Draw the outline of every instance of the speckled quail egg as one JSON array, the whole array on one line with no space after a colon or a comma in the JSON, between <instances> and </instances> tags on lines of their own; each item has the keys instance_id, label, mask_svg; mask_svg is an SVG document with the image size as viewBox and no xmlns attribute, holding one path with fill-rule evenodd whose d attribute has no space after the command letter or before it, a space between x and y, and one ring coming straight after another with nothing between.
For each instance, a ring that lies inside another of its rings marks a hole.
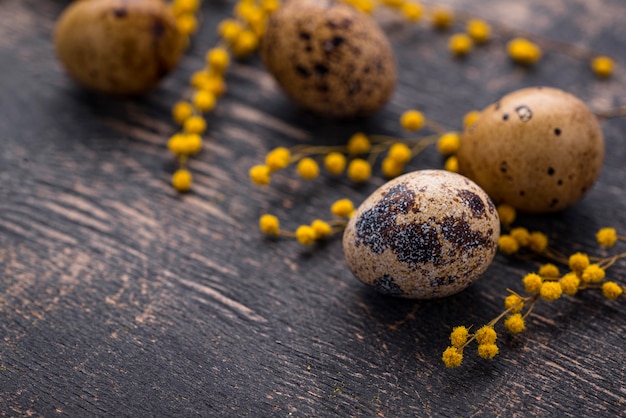
<instances>
[{"instance_id":1,"label":"speckled quail egg","mask_svg":"<svg viewBox=\"0 0 626 418\"><path fill-rule=\"evenodd\" d=\"M384 294L408 298L423 299L442 297L454 294L466 288L487 269L495 255L500 231L499 217L494 205L486 193L472 181L458 174L441 170L423 170L405 174L384 184L363 202L349 221L343 237L343 247L345 259L349 268L357 278Z\"/></svg>"},{"instance_id":2,"label":"speckled quail egg","mask_svg":"<svg viewBox=\"0 0 626 418\"><path fill-rule=\"evenodd\" d=\"M120 95L134 95L143 93L156 86L159 81L176 66L188 40L177 29L175 19L168 5L161 0L82 0L71 3L58 19L54 33L54 42L57 56L71 77L88 89L105 93Z\"/></svg>"},{"instance_id":3,"label":"speckled quail egg","mask_svg":"<svg viewBox=\"0 0 626 418\"><path fill-rule=\"evenodd\" d=\"M552 212L564 209L581 199L600 175L605 152L603 135L598 121L582 101L570 94L554 88L534 87L516 91L485 108L477 119L463 134L458 157L460 172L476 182L498 203L504 202L522 211L536 213Z\"/></svg>"},{"instance_id":4,"label":"speckled quail egg","mask_svg":"<svg viewBox=\"0 0 626 418\"><path fill-rule=\"evenodd\" d=\"M342 2L333 0L290 0L271 15L261 46L261 53L264 64L286 94L299 105L315 113L332 118L346 118L366 116L381 108L389 99L396 85L397 73L393 51L385 35L371 17Z\"/></svg>"}]
</instances>

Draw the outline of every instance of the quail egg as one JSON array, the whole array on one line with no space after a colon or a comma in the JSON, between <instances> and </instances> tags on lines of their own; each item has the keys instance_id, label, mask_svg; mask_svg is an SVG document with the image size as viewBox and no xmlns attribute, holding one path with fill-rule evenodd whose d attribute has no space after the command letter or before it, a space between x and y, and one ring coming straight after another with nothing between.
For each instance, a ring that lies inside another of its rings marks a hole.
<instances>
[{"instance_id":1,"label":"quail egg","mask_svg":"<svg viewBox=\"0 0 626 418\"><path fill-rule=\"evenodd\" d=\"M470 178L480 186L498 203L506 203L524 212L539 213L559 211L575 203L586 194L600 175L605 152L603 135L597 118L580 99L559 89L544 87L533 87L512 92L484 109L474 123L467 128L463 134L458 155L460 173Z\"/></svg>"},{"instance_id":2,"label":"quail egg","mask_svg":"<svg viewBox=\"0 0 626 418\"><path fill-rule=\"evenodd\" d=\"M370 16L343 2L331 0L290 0L272 14L261 44L261 53L264 64L288 97L306 109L323 116L334 118L348 118L366 116L381 108L389 99L395 88L397 73L393 51L385 35Z\"/></svg>"},{"instance_id":3,"label":"quail egg","mask_svg":"<svg viewBox=\"0 0 626 418\"><path fill-rule=\"evenodd\" d=\"M143 93L156 86L159 81L176 66L187 42L186 37L179 32L169 6L161 0L84 0L73 2L67 7L58 20L54 32L54 43L58 58L71 77L81 85L91 90L117 95L134 95Z\"/></svg>"},{"instance_id":4,"label":"quail egg","mask_svg":"<svg viewBox=\"0 0 626 418\"><path fill-rule=\"evenodd\" d=\"M348 267L358 279L384 294L408 298L423 299L442 297L454 294L466 288L487 269L495 255L500 231L500 224L497 210L488 195L472 181L458 174L442 170L423 170L405 174L386 183L367 198L351 218L343 235L343 251Z\"/></svg>"}]
</instances>

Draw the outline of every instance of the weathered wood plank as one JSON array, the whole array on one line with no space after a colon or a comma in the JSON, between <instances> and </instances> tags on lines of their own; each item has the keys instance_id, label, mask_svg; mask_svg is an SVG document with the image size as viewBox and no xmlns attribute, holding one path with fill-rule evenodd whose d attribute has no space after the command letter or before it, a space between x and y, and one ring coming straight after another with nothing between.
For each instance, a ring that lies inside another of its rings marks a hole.
<instances>
[{"instance_id":1,"label":"weathered wood plank","mask_svg":"<svg viewBox=\"0 0 626 418\"><path fill-rule=\"evenodd\" d=\"M338 239L308 250L290 240L265 240L257 230L258 215L271 210L290 229L326 214L331 203L342 196L359 202L383 181L378 178L360 188L343 179L322 178L306 184L287 172L277 174L269 189L250 185L247 170L275 146L306 143L341 144L355 131L403 135L396 121L404 108L417 107L449 129L459 129L465 111L482 107L513 89L540 84L568 89L598 111L626 104L625 72L622 67L611 81L596 81L585 63L552 50L533 71L513 67L496 41L458 62L445 52L447 35L435 33L424 24L410 27L388 13L378 16L393 42L401 71L398 88L389 106L368 120L330 123L296 108L281 94L256 57L234 65L227 78L229 90L210 117L205 149L190 162L196 180L192 193L177 196L168 183L175 165L164 144L176 127L170 121L170 107L184 91L191 73L202 66L205 49L215 41L215 26L233 7L227 2L203 2L204 24L177 71L157 90L140 99L120 100L85 93L67 78L55 60L49 36L56 18L68 1L7 0L0 3L0 361L0 412L6 416L95 415L134 416L160 415L265 416L438 416L618 416L626 413L624 347L626 305L590 293L538 306L523 335L501 338L501 353L492 361L481 360L469 352L462 368L448 371L439 360L453 326L484 323L500 312L506 287L520 290L519 278L538 266L498 256L484 277L466 291L443 300L417 302L383 297L362 286L346 269ZM621 0L530 2L513 5L501 1L450 1L446 3L518 30L613 54L623 66L626 8ZM594 242L595 230L607 224L626 231L624 119L603 122L607 145L606 166L599 181L583 201L562 213L548 216L521 216L520 224L548 232L554 245L565 253L583 251L603 255ZM411 165L412 169L442 167L442 158L430 148ZM622 262L608 270L611 277L625 280L626 265Z\"/></svg>"}]
</instances>

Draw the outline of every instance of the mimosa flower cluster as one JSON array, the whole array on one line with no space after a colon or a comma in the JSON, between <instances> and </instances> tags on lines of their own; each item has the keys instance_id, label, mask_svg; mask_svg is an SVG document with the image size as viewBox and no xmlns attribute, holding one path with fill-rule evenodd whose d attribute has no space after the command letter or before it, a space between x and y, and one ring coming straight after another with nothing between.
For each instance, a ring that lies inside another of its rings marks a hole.
<instances>
[{"instance_id":1,"label":"mimosa flower cluster","mask_svg":"<svg viewBox=\"0 0 626 418\"><path fill-rule=\"evenodd\" d=\"M276 216L269 214L262 215L259 220L259 227L262 232L269 236L280 236L294 238L302 245L312 245L318 240L324 239L332 235L343 232L347 224L347 220L354 214L355 210L353 203L347 199L340 199L333 203L329 210L335 218L330 220L315 219L310 224L300 225L294 232L281 229L279 220Z\"/></svg>"},{"instance_id":2,"label":"mimosa flower cluster","mask_svg":"<svg viewBox=\"0 0 626 418\"><path fill-rule=\"evenodd\" d=\"M432 27L440 31L455 31L448 39L448 50L455 57L462 58L471 52L474 48L482 46L492 41L494 34L502 38L507 55L514 63L524 66L532 66L541 60L544 54L542 47L570 55L589 63L590 68L595 75L600 78L609 78L614 72L615 62L611 57L578 47L574 48L570 47L564 48L561 43L529 35L497 24L497 31L485 20L462 13L456 13L451 8L436 5L427 10L421 3L408 0L381 0L382 4L398 11L410 22L418 22L424 15L429 19ZM373 9L367 0L350 0L360 9L370 13Z\"/></svg>"},{"instance_id":3,"label":"mimosa flower cluster","mask_svg":"<svg viewBox=\"0 0 626 418\"><path fill-rule=\"evenodd\" d=\"M526 322L538 301L551 302L567 297L574 297L579 291L592 290L599 291L607 300L614 301L623 296L626 286L606 279L606 270L621 259L626 258L626 251L605 257L591 257L584 253L578 252L566 257L548 246L548 237L540 232L530 232L521 226L509 229L509 233L501 236L499 244L500 251L508 255L516 254L524 249L528 249L536 257L548 258L558 264L562 264L567 270L564 274L555 263L542 264L537 271L526 274L521 281L523 292L517 292L507 288L509 294L503 300L504 309L500 314L472 334L469 327L461 326L454 327L450 336L451 345L446 348L442 355L442 361L449 369L460 366L464 357L464 351L474 341L478 342L477 353L480 358L489 359L498 354L499 348L496 343L497 333L494 326L502 320L505 330L512 334L519 334L527 328ZM626 241L626 237L618 234L614 228L608 227L599 230L596 235L597 244L605 248L611 248L619 241ZM508 223L503 227L508 228L515 218L515 212L511 207L504 205L497 210Z\"/></svg>"},{"instance_id":4,"label":"mimosa flower cluster","mask_svg":"<svg viewBox=\"0 0 626 418\"><path fill-rule=\"evenodd\" d=\"M387 178L393 178L403 173L404 166L428 146L438 142L441 149L454 153L460 144L459 134L451 132L446 132L436 123L425 118L421 112L412 109L403 113L400 119L401 126L407 131L413 133L428 125L434 133L423 137L404 139L381 135L367 135L359 131L351 136L345 146L314 146L304 145L291 148L279 147L271 151L266 155L264 164L253 166L249 173L252 182L257 185L266 185L270 183L272 174L290 166L295 166L297 174L306 181L318 178L321 164L330 175L338 176L345 173L349 179L356 183L367 181L372 176L372 167L380 156L384 156L381 163L383 175Z\"/></svg>"},{"instance_id":5,"label":"mimosa flower cluster","mask_svg":"<svg viewBox=\"0 0 626 418\"><path fill-rule=\"evenodd\" d=\"M218 44L206 51L204 68L192 74L190 79L191 93L189 98L178 102L172 107L172 118L181 127L180 131L171 136L168 142L168 148L177 158L179 167L172 176L172 186L179 192L189 191L192 183L192 175L187 166L189 158L202 150L203 143L202 136L207 130L205 115L213 111L219 98L226 92L227 86L224 78L232 57L239 59L246 57L256 50L263 35L269 15L280 6L279 0L240 0L234 7L234 17L221 21L217 29L219 40ZM200 6L200 0L173 0L172 5L180 31L190 35L197 31L197 21L195 16Z\"/></svg>"},{"instance_id":6,"label":"mimosa flower cluster","mask_svg":"<svg viewBox=\"0 0 626 418\"><path fill-rule=\"evenodd\" d=\"M458 132L448 131L435 122L425 117L422 112L410 108L400 116L399 123L406 132L412 134L423 129L430 131L427 135L406 139L380 135L369 135L359 132L352 135L346 145L326 146L301 145L290 148L278 147L270 151L265 157L264 163L251 167L249 174L252 183L258 186L270 185L272 176L281 170L294 167L297 175L304 180L313 180L320 176L322 169L331 176L346 175L354 184L368 181L374 173L374 167L379 161L381 174L388 180L403 174L406 165L429 146L434 145L444 157L456 153L460 144L460 136ZM294 232L279 229L279 220L271 214L264 214L260 219L259 224L261 231L269 235L296 238L300 244L309 245L319 240L343 231L346 225L345 221L330 221L327 227L316 220L316 225L302 225ZM349 217L354 210L353 204L344 198L333 205L330 212L342 218ZM444 164L449 171L458 171L458 163L455 157L450 157ZM310 233L313 229L317 230L316 234Z\"/></svg>"}]
</instances>

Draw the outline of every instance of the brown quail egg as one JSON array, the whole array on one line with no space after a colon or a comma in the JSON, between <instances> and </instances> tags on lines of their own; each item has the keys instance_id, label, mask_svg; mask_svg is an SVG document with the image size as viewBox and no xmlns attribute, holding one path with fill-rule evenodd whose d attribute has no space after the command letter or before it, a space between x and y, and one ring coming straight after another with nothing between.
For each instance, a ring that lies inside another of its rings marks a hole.
<instances>
[{"instance_id":1,"label":"brown quail egg","mask_svg":"<svg viewBox=\"0 0 626 418\"><path fill-rule=\"evenodd\" d=\"M597 119L581 100L561 90L545 87L534 87L516 91L485 108L475 122L464 131L458 155L460 172L476 182L498 203L503 202L525 212L541 213L561 210L580 200L592 186L600 174L605 153L603 135Z\"/></svg>"},{"instance_id":2,"label":"brown quail egg","mask_svg":"<svg viewBox=\"0 0 626 418\"><path fill-rule=\"evenodd\" d=\"M88 89L106 93L121 95L133 95L143 93L152 88L168 73L176 66L186 44L186 38L177 29L175 19L166 3L160 0L83 0L72 3L61 15L55 27L54 42L57 56L71 77Z\"/></svg>"},{"instance_id":3,"label":"brown quail egg","mask_svg":"<svg viewBox=\"0 0 626 418\"><path fill-rule=\"evenodd\" d=\"M397 76L395 60L392 49L386 37L371 17L342 2L333 0L290 0L271 15L261 46L261 54L265 65L287 96L303 107L315 113L332 118L349 118L369 115L380 108L388 101L395 87Z\"/></svg>"},{"instance_id":4,"label":"brown quail egg","mask_svg":"<svg viewBox=\"0 0 626 418\"><path fill-rule=\"evenodd\" d=\"M351 217L343 236L344 255L349 268L357 278L382 293L406 298L427 299L452 295L466 288L487 269L495 255L500 231L500 223L496 208L486 193L472 181L458 174L441 170L423 170L409 173L396 178L383 185L365 200Z\"/></svg>"}]
</instances>

